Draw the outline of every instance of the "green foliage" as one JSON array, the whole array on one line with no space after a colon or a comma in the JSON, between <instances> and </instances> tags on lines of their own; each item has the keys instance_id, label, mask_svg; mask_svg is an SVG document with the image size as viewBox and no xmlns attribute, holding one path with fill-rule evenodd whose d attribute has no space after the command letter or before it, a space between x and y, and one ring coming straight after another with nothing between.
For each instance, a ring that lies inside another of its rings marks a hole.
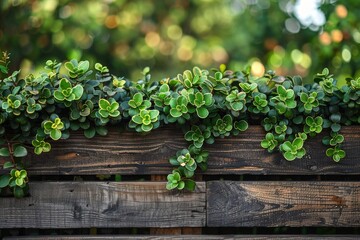
<instances>
[{"instance_id":1,"label":"green foliage","mask_svg":"<svg viewBox=\"0 0 360 240\"><path fill-rule=\"evenodd\" d=\"M222 66L220 70L208 71L195 66L191 71L187 70L175 77L152 81L149 67L144 69L142 78L136 82L112 75L107 67L97 63L93 74L87 61L72 61L65 63L65 73L60 73L63 64L48 60L45 66L45 72L37 76L31 75L21 78L16 71L0 80L0 156L9 159L2 167L8 171L0 176L0 188L10 188L17 197L25 196L28 190L28 179L23 161L29 150L27 146L31 142L35 155L51 151L51 141L68 138L72 131L83 131L86 137L91 138L97 135L105 136L112 125L125 126L138 132L145 133L168 124L176 124L182 128L185 140L189 142L189 146L182 150L169 160L174 168L168 178L167 189L195 190L195 183L192 179L197 169L206 170L209 154L204 148L209 144L213 144L218 137L236 136L247 129L250 124L262 124L266 132L265 138L261 141L261 146L270 152L280 151L286 160L292 161L296 158L302 158L306 152L304 146L307 136L311 137L322 132L324 128L330 129L330 136L324 137L323 144L330 146L325 153L335 161L339 161L346 156L341 147L345 139L340 133L341 125L360 124L359 79L348 79L347 84L341 88L336 87L336 82L327 69L316 75L314 84L303 84L301 77L281 77L270 71L261 77L252 76L250 70L240 71L231 71Z\"/></svg>"},{"instance_id":2,"label":"green foliage","mask_svg":"<svg viewBox=\"0 0 360 240\"><path fill-rule=\"evenodd\" d=\"M219 116L214 118L212 122L214 123L213 125L212 132L215 138L216 137L222 137L229 136L233 127L233 119L231 115L228 114L223 117L224 118L219 117Z\"/></svg>"},{"instance_id":3,"label":"green foliage","mask_svg":"<svg viewBox=\"0 0 360 240\"><path fill-rule=\"evenodd\" d=\"M37 138L32 141L32 145L34 146L34 153L38 155L39 155L43 152L49 152L51 150L51 146L50 143L44 141L44 138L37 136L35 137Z\"/></svg>"},{"instance_id":4,"label":"green foliage","mask_svg":"<svg viewBox=\"0 0 360 240\"><path fill-rule=\"evenodd\" d=\"M167 177L168 183L167 181L166 187L168 190L172 190L176 188L176 189L180 190L185 189L192 191L196 190L195 189L195 182L189 179L184 180L182 179L180 174L179 171L175 170L173 170L173 173L168 175Z\"/></svg>"},{"instance_id":5,"label":"green foliage","mask_svg":"<svg viewBox=\"0 0 360 240\"><path fill-rule=\"evenodd\" d=\"M194 145L196 148L200 148L202 147L205 140L211 137L211 133L210 129L207 128L202 131L200 127L198 126L192 126L191 130L186 133L185 135L185 139L188 141L192 141Z\"/></svg>"},{"instance_id":6,"label":"green foliage","mask_svg":"<svg viewBox=\"0 0 360 240\"><path fill-rule=\"evenodd\" d=\"M275 109L277 110L279 114L283 114L290 109L292 109L296 107L297 103L295 100L295 97L294 90L290 89L286 89L284 86L280 85L277 88L275 97L271 98L271 102L275 105Z\"/></svg>"},{"instance_id":7,"label":"green foliage","mask_svg":"<svg viewBox=\"0 0 360 240\"><path fill-rule=\"evenodd\" d=\"M212 93L207 93L197 92L194 94L195 93L190 93L188 96L189 102L194 106L196 110L197 116L204 119L205 118L209 115L209 111L207 107L210 107L213 103Z\"/></svg>"},{"instance_id":8,"label":"green foliage","mask_svg":"<svg viewBox=\"0 0 360 240\"><path fill-rule=\"evenodd\" d=\"M64 128L64 124L58 116L54 117L54 120L47 120L42 123L44 133L50 135L50 136L53 140L57 140L61 138L62 134L61 130L65 129Z\"/></svg>"},{"instance_id":9,"label":"green foliage","mask_svg":"<svg viewBox=\"0 0 360 240\"><path fill-rule=\"evenodd\" d=\"M344 150L342 150L337 146L333 147L335 148L328 148L326 152L326 154L328 157L332 157L332 158L335 162L339 162L340 160L346 156L346 154Z\"/></svg>"},{"instance_id":10,"label":"green foliage","mask_svg":"<svg viewBox=\"0 0 360 240\"><path fill-rule=\"evenodd\" d=\"M81 76L85 74L89 68L89 61L82 61L78 62L78 61L74 59L69 62L66 62L64 66L68 71L70 78L76 78ZM96 70L100 69L101 72L106 72L106 68L104 69L102 65L100 67L98 63Z\"/></svg>"},{"instance_id":11,"label":"green foliage","mask_svg":"<svg viewBox=\"0 0 360 240\"><path fill-rule=\"evenodd\" d=\"M303 149L303 144L304 142L302 138L296 137L292 142L288 141L286 141L280 146L280 150L283 152L283 156L284 156L286 160L291 161L295 159L296 158L302 158L305 154L306 152L304 148Z\"/></svg>"},{"instance_id":12,"label":"green foliage","mask_svg":"<svg viewBox=\"0 0 360 240\"><path fill-rule=\"evenodd\" d=\"M55 92L54 90L54 96L56 100L61 101L65 101L69 102L80 99L83 93L83 89L82 85L77 85L74 87L72 87L72 85L69 80L68 80L64 78L60 80L59 87Z\"/></svg>"},{"instance_id":13,"label":"green foliage","mask_svg":"<svg viewBox=\"0 0 360 240\"><path fill-rule=\"evenodd\" d=\"M276 147L278 146L278 142L275 138L273 134L269 132L269 133L266 134L265 139L261 141L261 146L266 149L270 152L272 152L275 148Z\"/></svg>"},{"instance_id":14,"label":"green foliage","mask_svg":"<svg viewBox=\"0 0 360 240\"><path fill-rule=\"evenodd\" d=\"M304 132L308 134L319 133L323 130L322 129L323 120L321 116L318 116L315 118L309 116L305 119L306 125L304 125Z\"/></svg>"},{"instance_id":15,"label":"green foliage","mask_svg":"<svg viewBox=\"0 0 360 240\"><path fill-rule=\"evenodd\" d=\"M135 127L136 131L141 132L148 132L152 130L153 128L158 126L158 121L159 111L157 110L148 110L144 109L139 111L141 112L137 114L133 116L132 115L131 121L129 125L131 127Z\"/></svg>"},{"instance_id":16,"label":"green foliage","mask_svg":"<svg viewBox=\"0 0 360 240\"><path fill-rule=\"evenodd\" d=\"M244 107L246 102L245 97L246 97L246 93L244 92L240 92L237 90L232 90L229 95L225 98L226 100L227 107L231 110L236 111L241 111Z\"/></svg>"},{"instance_id":17,"label":"green foliage","mask_svg":"<svg viewBox=\"0 0 360 240\"><path fill-rule=\"evenodd\" d=\"M305 113L310 113L313 109L315 110L319 105L319 101L317 99L317 92L312 92L309 96L307 93L303 92L302 92L300 96L300 99L304 106L304 109Z\"/></svg>"}]
</instances>

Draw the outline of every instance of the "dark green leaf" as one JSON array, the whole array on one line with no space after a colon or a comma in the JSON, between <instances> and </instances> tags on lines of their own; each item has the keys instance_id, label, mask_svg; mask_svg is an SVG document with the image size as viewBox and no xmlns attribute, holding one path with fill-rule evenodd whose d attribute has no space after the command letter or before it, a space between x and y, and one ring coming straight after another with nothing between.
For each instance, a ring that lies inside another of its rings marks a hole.
<instances>
[{"instance_id":1,"label":"dark green leaf","mask_svg":"<svg viewBox=\"0 0 360 240\"><path fill-rule=\"evenodd\" d=\"M4 175L1 175L0 178L0 188L4 188L4 187L8 186L8 185L10 181L11 176L8 174Z\"/></svg>"}]
</instances>

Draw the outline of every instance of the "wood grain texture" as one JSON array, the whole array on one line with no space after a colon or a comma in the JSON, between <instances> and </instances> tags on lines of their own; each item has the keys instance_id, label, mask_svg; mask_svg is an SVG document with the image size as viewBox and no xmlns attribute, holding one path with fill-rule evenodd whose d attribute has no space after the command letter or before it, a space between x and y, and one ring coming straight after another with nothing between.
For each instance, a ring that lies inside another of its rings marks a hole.
<instances>
[{"instance_id":1,"label":"wood grain texture","mask_svg":"<svg viewBox=\"0 0 360 240\"><path fill-rule=\"evenodd\" d=\"M17 240L15 239L24 240L88 240L123 240L128 239L135 240L133 239L144 240L229 240L233 239L252 240L265 240L276 239L307 240L358 240L360 237L360 235L188 235L174 236L170 235L166 236L146 236L136 235L138 236L130 235L120 235L106 236L102 235L94 236L81 235L71 236L51 236L31 236L9 237L4 238L4 240Z\"/></svg>"},{"instance_id":2,"label":"wood grain texture","mask_svg":"<svg viewBox=\"0 0 360 240\"><path fill-rule=\"evenodd\" d=\"M235 227L246 226L263 226L267 227L286 226L300 227L305 226L322 226L343 227L360 226L360 182L266 182L268 181L259 182L210 181L207 186L207 226L214 227L223 227L230 226Z\"/></svg>"},{"instance_id":3,"label":"wood grain texture","mask_svg":"<svg viewBox=\"0 0 360 240\"><path fill-rule=\"evenodd\" d=\"M159 183L143 182L30 182L31 196L22 199L0 198L0 228L84 228L97 227L102 228L125 227L178 227L183 226L190 227L200 227L205 226L205 185L202 181L198 183L195 192L187 192L169 191L165 189L165 182Z\"/></svg>"},{"instance_id":4,"label":"wood grain texture","mask_svg":"<svg viewBox=\"0 0 360 240\"><path fill-rule=\"evenodd\" d=\"M38 156L33 154L27 158L28 170L30 175L64 175L121 174L125 175L136 174L168 174L172 168L168 161L171 156L175 155L177 151L187 146L180 129L163 128L146 135L142 135L131 132L120 132L113 128L106 137L96 137L92 139L87 139L80 133L73 133L68 140L54 142L52 151ZM265 134L260 126L251 126L248 130L236 137L231 137L223 139L217 139L215 144L204 147L210 152L208 170L205 174L259 174L292 175L341 174L360 174L360 163L358 159L360 152L360 126L343 127L342 132L345 136L344 148L348 156L339 163L335 163L329 158L325 156L325 148L321 143L322 135L318 136L306 143L307 154L303 159L290 162L284 160L278 152L270 154L265 150L261 148L260 143Z\"/></svg>"}]
</instances>

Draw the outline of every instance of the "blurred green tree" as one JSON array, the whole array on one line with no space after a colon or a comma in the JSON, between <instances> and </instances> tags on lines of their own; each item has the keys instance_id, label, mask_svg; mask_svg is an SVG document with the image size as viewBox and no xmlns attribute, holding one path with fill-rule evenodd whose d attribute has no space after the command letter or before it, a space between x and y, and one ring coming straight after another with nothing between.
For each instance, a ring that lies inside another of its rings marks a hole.
<instances>
[{"instance_id":1,"label":"blurred green tree","mask_svg":"<svg viewBox=\"0 0 360 240\"><path fill-rule=\"evenodd\" d=\"M89 59L92 63L101 62L116 74L136 78L145 66L151 66L155 78L171 76L195 64L204 67L216 67L223 62L231 68L241 69L251 64L253 73L260 75L267 69L274 69L280 74L299 74L303 76L319 71L326 66L340 78L349 75L359 75L360 11L360 4L358 0L321 1L283 0L279 1L269 0L176 0L172 1L110 0L3 0L0 4L0 50L12 52L12 68L23 68L23 74L50 59Z\"/></svg>"}]
</instances>

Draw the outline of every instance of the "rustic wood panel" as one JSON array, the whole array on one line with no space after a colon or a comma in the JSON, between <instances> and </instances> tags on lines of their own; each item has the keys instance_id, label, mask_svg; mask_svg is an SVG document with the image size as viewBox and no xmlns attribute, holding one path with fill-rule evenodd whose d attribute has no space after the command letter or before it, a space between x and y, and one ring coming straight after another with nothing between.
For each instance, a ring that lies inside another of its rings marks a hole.
<instances>
[{"instance_id":1,"label":"rustic wood panel","mask_svg":"<svg viewBox=\"0 0 360 240\"><path fill-rule=\"evenodd\" d=\"M244 182L222 181L210 181L207 187L207 223L209 227L230 226L234 227L241 226L264 226L268 227L283 226L324 226L343 227L360 226L360 182L265 182Z\"/></svg>"},{"instance_id":2,"label":"rustic wood panel","mask_svg":"<svg viewBox=\"0 0 360 240\"><path fill-rule=\"evenodd\" d=\"M165 189L165 182L85 182L30 182L31 196L22 199L0 198L0 228L78 228L101 227L105 228L122 227L174 227L185 226L198 227L205 226L205 186L204 182L198 182L196 192L187 192L169 191Z\"/></svg>"},{"instance_id":3,"label":"rustic wood panel","mask_svg":"<svg viewBox=\"0 0 360 240\"><path fill-rule=\"evenodd\" d=\"M171 156L175 155L176 151L187 146L180 129L165 128L156 130L148 135L142 135L131 132L121 132L113 128L107 137L96 137L92 139L87 139L80 133L72 133L70 140L54 142L52 151L39 156L31 155L27 160L30 175L56 175L60 174L73 175L102 174L168 174L172 168L168 161ZM210 153L208 171L204 174L278 174L282 175L341 174L360 174L360 164L359 160L360 150L360 126L344 127L342 132L345 136L344 148L347 153L347 157L337 164L325 156L325 148L321 143L321 135L309 141L305 146L308 153L303 159L290 162L283 159L279 153L270 154L259 145L265 133L260 126L252 126L246 131L238 136L218 140L214 145L206 146Z\"/></svg>"},{"instance_id":4,"label":"rustic wood panel","mask_svg":"<svg viewBox=\"0 0 360 240\"><path fill-rule=\"evenodd\" d=\"M229 240L233 239L252 240L258 240L281 239L291 239L298 240L296 239L307 240L335 240L339 239L344 240L356 240L360 238L360 235L200 235L164 236L154 236L128 235L120 236L122 235L106 236L101 235L97 236L88 236L84 235L70 236L51 236L31 236L9 237L4 238L4 240L39 240L43 239L52 240L123 240L128 239L151 240L193 240Z\"/></svg>"}]
</instances>

